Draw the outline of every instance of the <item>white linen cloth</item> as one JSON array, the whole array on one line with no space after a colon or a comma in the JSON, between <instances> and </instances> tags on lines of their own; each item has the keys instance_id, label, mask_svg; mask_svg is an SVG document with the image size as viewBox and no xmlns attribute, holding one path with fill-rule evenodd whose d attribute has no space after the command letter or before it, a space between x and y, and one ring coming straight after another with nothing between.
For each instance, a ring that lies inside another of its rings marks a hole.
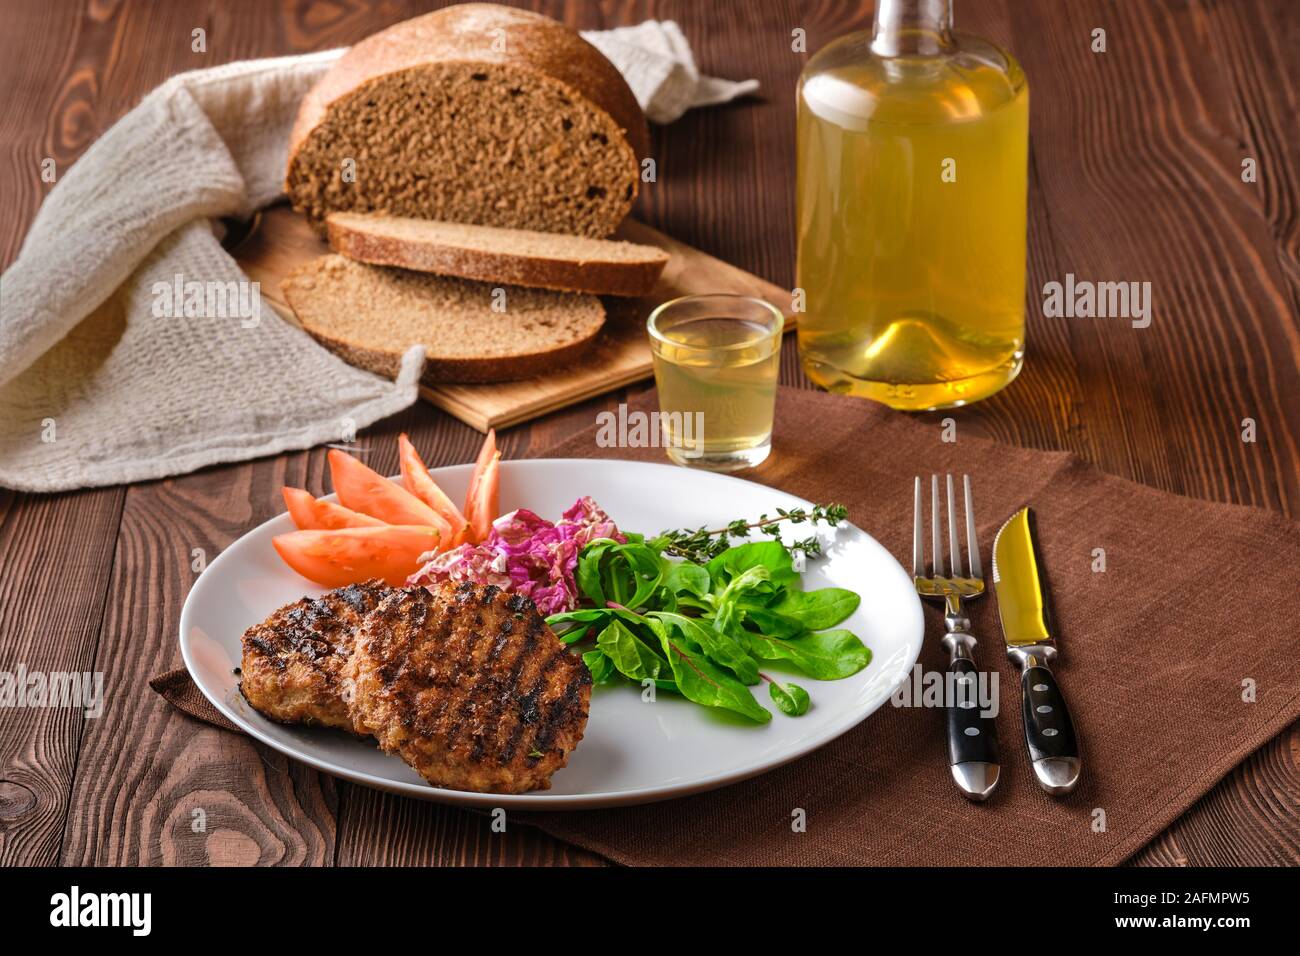
<instances>
[{"instance_id":1,"label":"white linen cloth","mask_svg":"<svg viewBox=\"0 0 1300 956\"><path fill-rule=\"evenodd\" d=\"M280 196L289 132L302 96L344 51L336 51L239 63L177 75L153 91L57 177L12 265L0 278L0 486L27 491L56 491L146 480L339 440L415 402L423 355L417 346L407 353L395 383L349 366L264 305L258 311L251 284L215 236L211 217L247 217ZM587 36L621 69L650 118L664 123L695 103L718 102L754 87L729 88L697 73L689 47L674 23L652 23ZM211 298L228 290L234 301L212 298L186 316L183 301L194 286ZM183 292L168 303L165 289Z\"/></svg>"},{"instance_id":2,"label":"white linen cloth","mask_svg":"<svg viewBox=\"0 0 1300 956\"><path fill-rule=\"evenodd\" d=\"M676 22L649 20L635 26L582 33L583 38L599 49L623 74L649 120L659 124L670 124L691 108L724 103L758 90L758 80L732 81L702 75L697 68L690 45Z\"/></svg>"}]
</instances>

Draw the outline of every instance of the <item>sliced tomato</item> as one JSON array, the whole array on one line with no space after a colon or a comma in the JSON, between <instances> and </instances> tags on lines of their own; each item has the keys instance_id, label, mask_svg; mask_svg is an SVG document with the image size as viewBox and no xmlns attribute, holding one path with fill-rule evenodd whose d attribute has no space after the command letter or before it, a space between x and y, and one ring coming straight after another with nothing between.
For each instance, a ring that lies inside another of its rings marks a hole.
<instances>
[{"instance_id":1,"label":"sliced tomato","mask_svg":"<svg viewBox=\"0 0 1300 956\"><path fill-rule=\"evenodd\" d=\"M496 451L482 468L478 464L471 479L466 511L466 516L471 528L470 534L475 542L483 542L491 531L492 523L497 516L499 504L499 475L500 453Z\"/></svg>"},{"instance_id":2,"label":"sliced tomato","mask_svg":"<svg viewBox=\"0 0 1300 956\"><path fill-rule=\"evenodd\" d=\"M435 528L420 526L385 525L378 527L359 527L330 530L301 530L273 537L273 544L280 557L300 575L322 586L333 588L381 577L390 586L402 586L409 575L419 569L421 555L437 549L440 539L439 532Z\"/></svg>"},{"instance_id":3,"label":"sliced tomato","mask_svg":"<svg viewBox=\"0 0 1300 956\"><path fill-rule=\"evenodd\" d=\"M385 523L377 518L358 513L336 503L319 500L303 489L286 487L281 490L290 515L296 526L301 530L339 529L349 527L382 527Z\"/></svg>"},{"instance_id":4,"label":"sliced tomato","mask_svg":"<svg viewBox=\"0 0 1300 956\"><path fill-rule=\"evenodd\" d=\"M373 517L392 525L428 526L437 529L444 539L451 537L452 526L433 509L400 485L380 475L352 456L338 449L330 449L328 457L334 487L340 502L344 507Z\"/></svg>"},{"instance_id":5,"label":"sliced tomato","mask_svg":"<svg viewBox=\"0 0 1300 956\"><path fill-rule=\"evenodd\" d=\"M475 471L476 474L486 468L492 457L498 454L494 429L489 429L482 445L476 462Z\"/></svg>"},{"instance_id":6,"label":"sliced tomato","mask_svg":"<svg viewBox=\"0 0 1300 956\"><path fill-rule=\"evenodd\" d=\"M478 488L478 505L476 509L476 520L480 521L482 538L486 538L491 529L492 524L499 515L499 494L500 452L494 455L487 468L483 479Z\"/></svg>"},{"instance_id":7,"label":"sliced tomato","mask_svg":"<svg viewBox=\"0 0 1300 956\"><path fill-rule=\"evenodd\" d=\"M452 538L463 538L468 523L464 515L436 483L429 473L418 452L406 434L399 434L399 450L402 481L405 488L443 517L450 527Z\"/></svg>"}]
</instances>

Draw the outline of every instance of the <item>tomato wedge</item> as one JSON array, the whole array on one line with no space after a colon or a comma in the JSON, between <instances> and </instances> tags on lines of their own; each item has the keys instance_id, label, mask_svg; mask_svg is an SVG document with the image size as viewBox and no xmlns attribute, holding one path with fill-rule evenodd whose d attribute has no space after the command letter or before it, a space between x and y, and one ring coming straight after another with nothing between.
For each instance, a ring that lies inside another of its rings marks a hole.
<instances>
[{"instance_id":1,"label":"tomato wedge","mask_svg":"<svg viewBox=\"0 0 1300 956\"><path fill-rule=\"evenodd\" d=\"M338 449L330 449L328 456L332 479L340 503L345 507L393 525L425 526L437 529L444 540L451 537L452 526L433 509L400 485L380 475L352 456Z\"/></svg>"},{"instance_id":2,"label":"tomato wedge","mask_svg":"<svg viewBox=\"0 0 1300 956\"><path fill-rule=\"evenodd\" d=\"M488 464L481 480L475 489L476 501L472 522L479 542L487 538L491 530L493 522L499 514L499 477L500 453L496 452Z\"/></svg>"},{"instance_id":3,"label":"tomato wedge","mask_svg":"<svg viewBox=\"0 0 1300 956\"><path fill-rule=\"evenodd\" d=\"M281 490L290 515L296 526L302 530L339 529L349 527L382 527L385 523L379 519L353 511L336 503L319 500L303 489L286 487Z\"/></svg>"},{"instance_id":4,"label":"tomato wedge","mask_svg":"<svg viewBox=\"0 0 1300 956\"><path fill-rule=\"evenodd\" d=\"M440 539L439 532L431 527L387 525L379 527L358 527L329 530L301 530L273 537L273 544L280 557L300 575L322 586L333 588L378 578L395 587L404 585L407 577L419 568L421 555L437 549Z\"/></svg>"},{"instance_id":5,"label":"tomato wedge","mask_svg":"<svg viewBox=\"0 0 1300 956\"><path fill-rule=\"evenodd\" d=\"M428 505L446 520L455 539L463 538L468 523L464 515L436 483L406 433L401 433L398 438L402 482L406 490Z\"/></svg>"},{"instance_id":6,"label":"tomato wedge","mask_svg":"<svg viewBox=\"0 0 1300 956\"><path fill-rule=\"evenodd\" d=\"M494 430L489 430L482 447L470 480L464 513L470 527L469 540L476 542L484 541L490 532L493 520L497 517L500 453L496 447Z\"/></svg>"}]
</instances>

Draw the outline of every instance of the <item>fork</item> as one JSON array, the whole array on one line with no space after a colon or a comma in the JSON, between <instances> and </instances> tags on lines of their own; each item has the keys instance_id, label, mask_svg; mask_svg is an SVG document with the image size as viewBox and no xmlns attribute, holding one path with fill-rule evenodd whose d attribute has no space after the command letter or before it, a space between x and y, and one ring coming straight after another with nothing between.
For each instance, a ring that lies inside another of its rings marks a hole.
<instances>
[{"instance_id":1,"label":"fork","mask_svg":"<svg viewBox=\"0 0 1300 956\"><path fill-rule=\"evenodd\" d=\"M970 478L963 475L967 556L964 570L958 539L953 476L946 475L948 560L945 574L940 518L940 495L938 475L932 475L931 488L932 551L929 566L924 561L921 477L914 479L913 578L919 597L944 604L945 634L942 641L950 656L944 690L950 769L956 785L967 798L980 803L989 797L997 785L1000 773L996 730L994 716L983 716L977 695L977 671L971 655L977 641L969 632L970 622L964 611L964 602L978 600L986 592L976 534Z\"/></svg>"}]
</instances>

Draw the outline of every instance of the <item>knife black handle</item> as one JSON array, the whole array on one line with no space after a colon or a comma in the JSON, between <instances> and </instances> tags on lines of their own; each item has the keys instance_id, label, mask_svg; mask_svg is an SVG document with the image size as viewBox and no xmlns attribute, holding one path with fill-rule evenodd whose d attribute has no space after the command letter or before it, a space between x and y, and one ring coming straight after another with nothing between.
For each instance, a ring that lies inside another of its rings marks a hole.
<instances>
[{"instance_id":1,"label":"knife black handle","mask_svg":"<svg viewBox=\"0 0 1300 956\"><path fill-rule=\"evenodd\" d=\"M1053 674L1045 665L1034 665L1025 668L1021 678L1023 723L1026 743L1039 784L1046 791L1055 795L1069 793L1078 781L1081 764L1078 744L1072 721L1064 698Z\"/></svg>"},{"instance_id":2,"label":"knife black handle","mask_svg":"<svg viewBox=\"0 0 1300 956\"><path fill-rule=\"evenodd\" d=\"M999 773L999 750L994 716L984 716L978 693L978 673L973 662L967 658L952 660L948 668L949 686L955 687L955 695L945 703L949 757L954 779L964 794L973 800L981 801L987 798L996 785Z\"/></svg>"}]
</instances>

